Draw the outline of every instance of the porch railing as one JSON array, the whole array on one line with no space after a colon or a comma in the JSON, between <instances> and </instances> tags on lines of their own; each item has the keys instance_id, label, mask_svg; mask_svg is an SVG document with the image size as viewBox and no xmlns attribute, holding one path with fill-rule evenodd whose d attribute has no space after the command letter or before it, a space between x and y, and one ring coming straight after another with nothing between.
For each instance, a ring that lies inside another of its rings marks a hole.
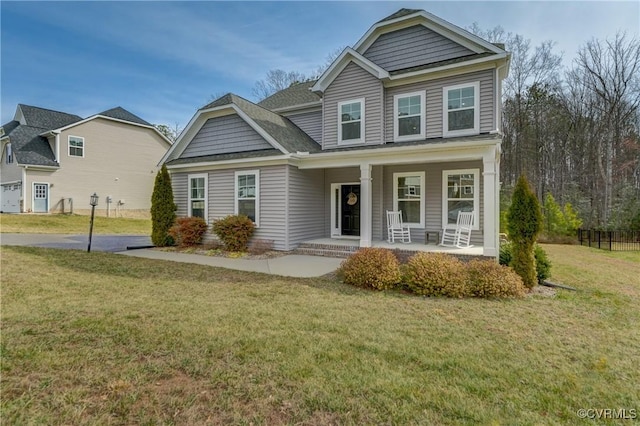
<instances>
[{"instance_id":1,"label":"porch railing","mask_svg":"<svg viewBox=\"0 0 640 426\"><path fill-rule=\"evenodd\" d=\"M613 251L640 251L640 231L624 230L608 230L578 229L578 239L581 245L587 245L591 247Z\"/></svg>"}]
</instances>

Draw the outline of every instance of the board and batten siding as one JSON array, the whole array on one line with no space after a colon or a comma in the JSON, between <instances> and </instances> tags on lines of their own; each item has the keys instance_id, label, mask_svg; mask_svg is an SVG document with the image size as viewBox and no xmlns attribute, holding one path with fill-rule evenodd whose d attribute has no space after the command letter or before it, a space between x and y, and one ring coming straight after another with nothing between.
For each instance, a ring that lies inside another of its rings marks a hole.
<instances>
[{"instance_id":1,"label":"board and batten siding","mask_svg":"<svg viewBox=\"0 0 640 426\"><path fill-rule=\"evenodd\" d=\"M325 205L328 201L324 189L324 169L301 170L292 166L288 166L288 223L289 249L294 249L302 242L311 239L327 237L325 226Z\"/></svg>"},{"instance_id":2,"label":"board and batten siding","mask_svg":"<svg viewBox=\"0 0 640 426\"><path fill-rule=\"evenodd\" d=\"M483 204L484 200L482 170L482 161L469 161L467 162L433 163L414 164L394 166L384 166L383 179L385 189L383 202L385 210L393 210L393 174L400 172L425 172L425 228L411 228L411 238L413 242L424 243L425 239L425 230L442 231L442 213L443 199L442 176L444 170L479 169L479 205L479 230L472 231L471 244L483 246L483 225L484 217ZM386 237L386 219L383 231Z\"/></svg>"},{"instance_id":3,"label":"board and batten siding","mask_svg":"<svg viewBox=\"0 0 640 426\"><path fill-rule=\"evenodd\" d=\"M338 148L338 103L361 98L365 98L365 145L376 145L382 143L383 127L383 113L382 106L383 89L381 81L357 65L352 62L347 65L326 90L323 98L324 114L323 137L322 143L323 149ZM354 146L352 145L342 144L339 146Z\"/></svg>"},{"instance_id":4,"label":"board and batten siding","mask_svg":"<svg viewBox=\"0 0 640 426\"><path fill-rule=\"evenodd\" d=\"M183 158L260 150L274 148L269 143L241 118L236 114L226 116L208 119L202 127L189 143L180 157Z\"/></svg>"},{"instance_id":5,"label":"board and batten siding","mask_svg":"<svg viewBox=\"0 0 640 426\"><path fill-rule=\"evenodd\" d=\"M364 56L387 71L394 71L462 57L474 54L474 52L422 25L417 25L381 35L364 53Z\"/></svg>"},{"instance_id":6,"label":"board and batten siding","mask_svg":"<svg viewBox=\"0 0 640 426\"><path fill-rule=\"evenodd\" d=\"M286 250L286 218L285 211L286 199L285 182L287 165L269 167L236 169L241 171L259 170L259 203L260 208L259 217L259 227L255 230L253 238L273 241L275 250ZM216 220L235 213L235 169L226 169L224 170L215 170L207 172L208 180L208 223L212 224ZM184 172L172 173L172 185L174 193L174 201L178 205L177 216L186 216L188 212L188 173ZM216 237L209 235L207 239Z\"/></svg>"},{"instance_id":7,"label":"board and batten siding","mask_svg":"<svg viewBox=\"0 0 640 426\"><path fill-rule=\"evenodd\" d=\"M480 110L480 133L487 133L497 128L495 121L494 78L494 70L491 69L422 82L414 83L408 85L389 88L385 90L385 141L392 142L394 131L394 96L426 89L426 138L443 138L443 88L447 86L476 82L480 84L479 104Z\"/></svg>"},{"instance_id":8,"label":"board and batten siding","mask_svg":"<svg viewBox=\"0 0 640 426\"><path fill-rule=\"evenodd\" d=\"M322 110L314 111L289 115L286 117L291 121L308 135L315 141L320 144L322 144Z\"/></svg>"}]
</instances>

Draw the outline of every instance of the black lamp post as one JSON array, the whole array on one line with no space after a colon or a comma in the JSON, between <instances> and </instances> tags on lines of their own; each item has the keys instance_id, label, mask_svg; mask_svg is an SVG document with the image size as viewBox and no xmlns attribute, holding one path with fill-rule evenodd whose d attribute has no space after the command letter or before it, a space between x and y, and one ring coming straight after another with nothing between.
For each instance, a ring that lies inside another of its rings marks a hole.
<instances>
[{"instance_id":1,"label":"black lamp post","mask_svg":"<svg viewBox=\"0 0 640 426\"><path fill-rule=\"evenodd\" d=\"M88 252L92 251L91 250L92 231L93 231L94 218L95 208L98 203L98 195L94 192L92 196L91 194L90 200L90 204L92 207L91 215L90 228L88 247Z\"/></svg>"}]
</instances>

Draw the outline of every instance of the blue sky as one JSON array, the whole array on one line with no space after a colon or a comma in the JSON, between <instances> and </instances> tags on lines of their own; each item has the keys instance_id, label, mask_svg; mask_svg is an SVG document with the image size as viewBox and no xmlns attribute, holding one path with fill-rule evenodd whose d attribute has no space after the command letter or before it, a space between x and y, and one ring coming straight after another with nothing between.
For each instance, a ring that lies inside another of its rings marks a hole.
<instances>
[{"instance_id":1,"label":"blue sky","mask_svg":"<svg viewBox=\"0 0 640 426\"><path fill-rule=\"evenodd\" d=\"M252 100L251 88L270 69L295 70L308 73L324 62L327 54L339 47L355 44L372 24L403 7L424 9L463 28L475 22L487 29L500 25L507 31L521 34L536 44L544 40L557 41L556 52L564 52L565 64L569 64L580 46L590 39L611 37L620 29L637 38L640 25L640 1L613 2L543 2L539 1L481 2L371 2L23 2L4 1L0 2L1 22L1 124L12 120L17 102L77 114L84 117L120 105L150 122L184 126L198 108L207 103L212 95L231 92Z\"/></svg>"}]
</instances>

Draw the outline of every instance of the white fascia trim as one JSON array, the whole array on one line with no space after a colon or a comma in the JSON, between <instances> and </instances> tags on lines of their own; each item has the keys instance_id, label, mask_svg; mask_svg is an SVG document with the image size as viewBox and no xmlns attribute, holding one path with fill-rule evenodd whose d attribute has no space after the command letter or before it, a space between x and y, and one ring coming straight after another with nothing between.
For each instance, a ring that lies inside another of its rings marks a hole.
<instances>
[{"instance_id":1,"label":"white fascia trim","mask_svg":"<svg viewBox=\"0 0 640 426\"><path fill-rule=\"evenodd\" d=\"M380 35L393 31L415 25L420 24L436 32L445 37L450 39L475 52L480 53L481 51L478 46L490 51L501 54L504 50L465 30L445 20L425 11L418 11L418 12L391 20L377 23L372 26L355 45L354 49L360 53L364 53Z\"/></svg>"},{"instance_id":2,"label":"white fascia trim","mask_svg":"<svg viewBox=\"0 0 640 426\"><path fill-rule=\"evenodd\" d=\"M15 164L19 167L23 167L24 169L35 170L57 170L61 168L58 166L51 166L39 165L25 164L17 163Z\"/></svg>"},{"instance_id":3,"label":"white fascia trim","mask_svg":"<svg viewBox=\"0 0 640 426\"><path fill-rule=\"evenodd\" d=\"M167 169L178 172L187 171L195 171L221 169L225 169L241 167L253 167L275 165L295 164L292 161L292 154L287 155L272 157L268 157L265 159L238 159L221 161L217 161L194 163L170 165L167 165Z\"/></svg>"},{"instance_id":4,"label":"white fascia trim","mask_svg":"<svg viewBox=\"0 0 640 426\"><path fill-rule=\"evenodd\" d=\"M297 105L280 108L271 109L272 112L279 113L286 113L289 115L320 110L322 107L322 101L320 100L315 102Z\"/></svg>"},{"instance_id":5,"label":"white fascia trim","mask_svg":"<svg viewBox=\"0 0 640 426\"><path fill-rule=\"evenodd\" d=\"M0 185L11 185L23 182L19 180L12 180L14 181L2 182L1 181Z\"/></svg>"},{"instance_id":6,"label":"white fascia trim","mask_svg":"<svg viewBox=\"0 0 640 426\"><path fill-rule=\"evenodd\" d=\"M396 81L418 76L422 76L430 74L433 74L454 69L459 69L463 67L498 61L504 59L508 59L509 55L507 53L504 53L493 56L486 57L454 64L450 64L434 68L400 74L390 76L389 81ZM494 68L493 66L486 68Z\"/></svg>"},{"instance_id":7,"label":"white fascia trim","mask_svg":"<svg viewBox=\"0 0 640 426\"><path fill-rule=\"evenodd\" d=\"M321 76L311 89L313 92L323 92L344 69L350 62L354 62L359 66L380 80L389 78L389 73L351 48L347 47L325 72Z\"/></svg>"},{"instance_id":8,"label":"white fascia trim","mask_svg":"<svg viewBox=\"0 0 640 426\"><path fill-rule=\"evenodd\" d=\"M500 139L494 138L476 141L457 141L450 139L440 143L373 149L365 151L361 150L345 151L316 154L306 157L293 157L300 160L296 166L301 169L330 168L356 166L364 162L374 165L403 164L421 162L464 161L482 159L489 151L493 156L496 145L500 144Z\"/></svg>"}]
</instances>

